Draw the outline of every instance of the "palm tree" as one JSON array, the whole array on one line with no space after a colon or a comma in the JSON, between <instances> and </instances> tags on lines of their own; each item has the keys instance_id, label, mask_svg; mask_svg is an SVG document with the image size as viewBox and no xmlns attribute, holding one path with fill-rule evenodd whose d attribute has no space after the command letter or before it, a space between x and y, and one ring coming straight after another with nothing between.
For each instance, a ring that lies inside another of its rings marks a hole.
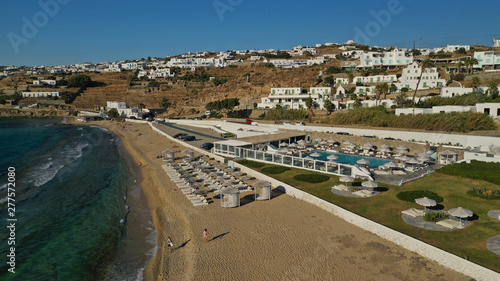
<instances>
[{"instance_id":1,"label":"palm tree","mask_svg":"<svg viewBox=\"0 0 500 281\"><path fill-rule=\"evenodd\" d=\"M488 86L488 93L493 96L494 94L498 92L498 87L496 83L495 82L491 82Z\"/></svg>"},{"instance_id":2,"label":"palm tree","mask_svg":"<svg viewBox=\"0 0 500 281\"><path fill-rule=\"evenodd\" d=\"M310 122L311 124L312 117L314 114L313 109L314 103L312 98L310 97L309 97L305 100L305 104L308 109L309 124Z\"/></svg>"},{"instance_id":3,"label":"palm tree","mask_svg":"<svg viewBox=\"0 0 500 281\"><path fill-rule=\"evenodd\" d=\"M457 72L460 73L463 66L464 66L464 62L460 61L457 63L457 70L458 68Z\"/></svg>"},{"instance_id":4,"label":"palm tree","mask_svg":"<svg viewBox=\"0 0 500 281\"><path fill-rule=\"evenodd\" d=\"M419 85L421 81L422 76L426 69L434 65L430 59L426 59L424 60L423 60L420 67L421 67L421 71L413 96L413 114L414 116L415 106L415 100Z\"/></svg>"},{"instance_id":5,"label":"palm tree","mask_svg":"<svg viewBox=\"0 0 500 281\"><path fill-rule=\"evenodd\" d=\"M475 90L479 87L480 83L480 78L476 76L474 76L473 78L472 76L472 81L471 85L474 89Z\"/></svg>"},{"instance_id":6,"label":"palm tree","mask_svg":"<svg viewBox=\"0 0 500 281\"><path fill-rule=\"evenodd\" d=\"M376 84L375 91L375 99L376 101L375 106L379 105L378 104L378 100L380 99L381 94L385 93L386 91L383 85L385 84L378 84L377 86Z\"/></svg>"},{"instance_id":7,"label":"palm tree","mask_svg":"<svg viewBox=\"0 0 500 281\"><path fill-rule=\"evenodd\" d=\"M384 99L387 99L387 94L389 90L389 85L387 83L383 83L382 85L382 89L384 94Z\"/></svg>"},{"instance_id":8,"label":"palm tree","mask_svg":"<svg viewBox=\"0 0 500 281\"><path fill-rule=\"evenodd\" d=\"M475 58L471 58L470 61L471 74L473 74L474 69L474 65L477 64L478 64L478 60Z\"/></svg>"},{"instance_id":9,"label":"palm tree","mask_svg":"<svg viewBox=\"0 0 500 281\"><path fill-rule=\"evenodd\" d=\"M143 114L143 108L144 110L145 106L142 102L141 104L140 102L139 107L141 114L141 119L143 115L142 112Z\"/></svg>"},{"instance_id":10,"label":"palm tree","mask_svg":"<svg viewBox=\"0 0 500 281\"><path fill-rule=\"evenodd\" d=\"M395 84L393 83L391 83L390 87L389 85L389 90L391 94L396 92L397 90L397 88Z\"/></svg>"}]
</instances>

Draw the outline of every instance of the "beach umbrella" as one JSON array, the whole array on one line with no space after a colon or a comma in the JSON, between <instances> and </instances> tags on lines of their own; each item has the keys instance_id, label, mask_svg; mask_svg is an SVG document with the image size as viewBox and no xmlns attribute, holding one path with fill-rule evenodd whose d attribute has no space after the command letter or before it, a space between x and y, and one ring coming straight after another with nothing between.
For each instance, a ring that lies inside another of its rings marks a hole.
<instances>
[{"instance_id":1,"label":"beach umbrella","mask_svg":"<svg viewBox=\"0 0 500 281\"><path fill-rule=\"evenodd\" d=\"M288 146L288 144L284 142L280 142L282 143L279 143L279 147L283 147Z\"/></svg>"},{"instance_id":2,"label":"beach umbrella","mask_svg":"<svg viewBox=\"0 0 500 281\"><path fill-rule=\"evenodd\" d=\"M378 187L378 183L377 183L373 181L364 181L363 183L362 181L362 186L365 187L370 188L374 188Z\"/></svg>"},{"instance_id":3,"label":"beach umbrella","mask_svg":"<svg viewBox=\"0 0 500 281\"><path fill-rule=\"evenodd\" d=\"M337 160L338 158L339 157L333 154L330 155L326 157L328 158L326 159L331 160Z\"/></svg>"},{"instance_id":4,"label":"beach umbrella","mask_svg":"<svg viewBox=\"0 0 500 281\"><path fill-rule=\"evenodd\" d=\"M383 144L379 147L382 148L389 148L389 149L392 147L386 144Z\"/></svg>"},{"instance_id":5,"label":"beach umbrella","mask_svg":"<svg viewBox=\"0 0 500 281\"><path fill-rule=\"evenodd\" d=\"M298 141L297 140L297 144L305 144L306 142L306 141L302 139Z\"/></svg>"},{"instance_id":6,"label":"beach umbrella","mask_svg":"<svg viewBox=\"0 0 500 281\"><path fill-rule=\"evenodd\" d=\"M267 181L261 180L253 184L253 186L258 187L272 186L271 185L271 183Z\"/></svg>"},{"instance_id":7,"label":"beach umbrella","mask_svg":"<svg viewBox=\"0 0 500 281\"><path fill-rule=\"evenodd\" d=\"M363 165L369 164L369 161L363 158L355 162L358 164Z\"/></svg>"},{"instance_id":8,"label":"beach umbrella","mask_svg":"<svg viewBox=\"0 0 500 281\"><path fill-rule=\"evenodd\" d=\"M347 144L346 147L353 148L355 148L357 145L353 143L349 143L351 144Z\"/></svg>"},{"instance_id":9,"label":"beach umbrella","mask_svg":"<svg viewBox=\"0 0 500 281\"><path fill-rule=\"evenodd\" d=\"M323 140L324 141L319 142L319 144L324 145L328 144L328 142Z\"/></svg>"},{"instance_id":10,"label":"beach umbrella","mask_svg":"<svg viewBox=\"0 0 500 281\"><path fill-rule=\"evenodd\" d=\"M423 206L424 206L424 211L426 210L426 206L427 207L435 206L437 204L436 201L427 197L422 197L424 198L419 198L415 199L415 202L420 205Z\"/></svg>"},{"instance_id":11,"label":"beach umbrella","mask_svg":"<svg viewBox=\"0 0 500 281\"><path fill-rule=\"evenodd\" d=\"M194 188L198 188L201 186L198 184L192 184L191 187Z\"/></svg>"},{"instance_id":12,"label":"beach umbrella","mask_svg":"<svg viewBox=\"0 0 500 281\"><path fill-rule=\"evenodd\" d=\"M418 156L423 157L428 157L428 154L424 152L417 154Z\"/></svg>"},{"instance_id":13,"label":"beach umbrella","mask_svg":"<svg viewBox=\"0 0 500 281\"><path fill-rule=\"evenodd\" d=\"M288 145L289 147L293 148L297 147L297 144L296 143L292 143Z\"/></svg>"},{"instance_id":14,"label":"beach umbrella","mask_svg":"<svg viewBox=\"0 0 500 281\"><path fill-rule=\"evenodd\" d=\"M406 163L413 164L418 164L421 162L419 161L415 158L411 158L407 161L406 162Z\"/></svg>"},{"instance_id":15,"label":"beach umbrella","mask_svg":"<svg viewBox=\"0 0 500 281\"><path fill-rule=\"evenodd\" d=\"M410 150L408 148L402 145L400 146L399 146L395 149L400 150Z\"/></svg>"},{"instance_id":16,"label":"beach umbrella","mask_svg":"<svg viewBox=\"0 0 500 281\"><path fill-rule=\"evenodd\" d=\"M398 165L394 162L388 162L383 165L383 166L387 168L396 168L397 166Z\"/></svg>"},{"instance_id":17,"label":"beach umbrella","mask_svg":"<svg viewBox=\"0 0 500 281\"><path fill-rule=\"evenodd\" d=\"M344 143L342 144L347 144L345 145L349 144L353 144L354 143L348 140L346 140L342 142Z\"/></svg>"},{"instance_id":18,"label":"beach umbrella","mask_svg":"<svg viewBox=\"0 0 500 281\"><path fill-rule=\"evenodd\" d=\"M205 155L202 156L203 159L207 159L211 157L209 156L205 154Z\"/></svg>"},{"instance_id":19,"label":"beach umbrella","mask_svg":"<svg viewBox=\"0 0 500 281\"><path fill-rule=\"evenodd\" d=\"M391 150L391 148L389 147L381 147L379 150L383 152L390 152Z\"/></svg>"},{"instance_id":20,"label":"beach umbrella","mask_svg":"<svg viewBox=\"0 0 500 281\"><path fill-rule=\"evenodd\" d=\"M400 154L403 154L408 152L408 150L399 149L396 151Z\"/></svg>"},{"instance_id":21,"label":"beach umbrella","mask_svg":"<svg viewBox=\"0 0 500 281\"><path fill-rule=\"evenodd\" d=\"M417 160L421 162L434 161L434 159L428 156L420 156L416 158Z\"/></svg>"},{"instance_id":22,"label":"beach umbrella","mask_svg":"<svg viewBox=\"0 0 500 281\"><path fill-rule=\"evenodd\" d=\"M326 141L329 143L336 143L337 141L333 139L330 139Z\"/></svg>"},{"instance_id":23,"label":"beach umbrella","mask_svg":"<svg viewBox=\"0 0 500 281\"><path fill-rule=\"evenodd\" d=\"M199 195L207 195L208 193L208 191L206 190L198 190L194 191L194 194Z\"/></svg>"},{"instance_id":24,"label":"beach umbrella","mask_svg":"<svg viewBox=\"0 0 500 281\"><path fill-rule=\"evenodd\" d=\"M225 177L221 176L219 176L218 175L217 180L221 182L225 180Z\"/></svg>"},{"instance_id":25,"label":"beach umbrella","mask_svg":"<svg viewBox=\"0 0 500 281\"><path fill-rule=\"evenodd\" d=\"M308 156L315 157L319 157L322 155L320 153L316 152L313 153Z\"/></svg>"},{"instance_id":26,"label":"beach umbrella","mask_svg":"<svg viewBox=\"0 0 500 281\"><path fill-rule=\"evenodd\" d=\"M242 175L243 174L239 171L234 172L232 173L233 175L238 177Z\"/></svg>"},{"instance_id":27,"label":"beach umbrella","mask_svg":"<svg viewBox=\"0 0 500 281\"><path fill-rule=\"evenodd\" d=\"M315 160L311 157L307 156L308 157L302 158L305 160Z\"/></svg>"},{"instance_id":28,"label":"beach umbrella","mask_svg":"<svg viewBox=\"0 0 500 281\"><path fill-rule=\"evenodd\" d=\"M354 177L345 175L345 176L340 177L339 180L342 182L353 182L355 180Z\"/></svg>"},{"instance_id":29,"label":"beach umbrella","mask_svg":"<svg viewBox=\"0 0 500 281\"><path fill-rule=\"evenodd\" d=\"M396 159L400 159L398 160L405 162L411 160L409 159L413 159L405 155L404 155L399 157Z\"/></svg>"},{"instance_id":30,"label":"beach umbrella","mask_svg":"<svg viewBox=\"0 0 500 281\"><path fill-rule=\"evenodd\" d=\"M466 218L473 216L473 212L471 210L462 208L463 207L459 207L457 208L453 208L448 211L449 214L453 216L458 217L460 218L460 224L461 222L461 218Z\"/></svg>"},{"instance_id":31,"label":"beach umbrella","mask_svg":"<svg viewBox=\"0 0 500 281\"><path fill-rule=\"evenodd\" d=\"M320 142L324 140L321 138L316 138L315 141Z\"/></svg>"},{"instance_id":32,"label":"beach umbrella","mask_svg":"<svg viewBox=\"0 0 500 281\"><path fill-rule=\"evenodd\" d=\"M233 183L231 181L227 181L223 184L221 184L225 187L233 186Z\"/></svg>"},{"instance_id":33,"label":"beach umbrella","mask_svg":"<svg viewBox=\"0 0 500 281\"><path fill-rule=\"evenodd\" d=\"M363 146L363 148L368 149L373 149L374 145L370 143L365 143Z\"/></svg>"},{"instance_id":34,"label":"beach umbrella","mask_svg":"<svg viewBox=\"0 0 500 281\"><path fill-rule=\"evenodd\" d=\"M240 177L240 180L245 180L243 181L250 180L250 177L249 177L245 175L245 176Z\"/></svg>"}]
</instances>

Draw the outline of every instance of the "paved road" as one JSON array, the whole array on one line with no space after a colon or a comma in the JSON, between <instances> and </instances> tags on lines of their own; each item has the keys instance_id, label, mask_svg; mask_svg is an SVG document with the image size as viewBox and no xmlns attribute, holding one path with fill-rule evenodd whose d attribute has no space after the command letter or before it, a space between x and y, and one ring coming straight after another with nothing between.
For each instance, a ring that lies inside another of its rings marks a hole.
<instances>
[{"instance_id":1,"label":"paved road","mask_svg":"<svg viewBox=\"0 0 500 281\"><path fill-rule=\"evenodd\" d=\"M186 133L195 136L197 140L193 141L185 142L194 146L199 147L201 144L209 142L213 143L217 141L224 140L223 138L220 138L219 134L214 131L210 129L200 128L190 126L173 124L171 123L159 122L158 128L164 132L172 136L179 133Z\"/></svg>"}]
</instances>

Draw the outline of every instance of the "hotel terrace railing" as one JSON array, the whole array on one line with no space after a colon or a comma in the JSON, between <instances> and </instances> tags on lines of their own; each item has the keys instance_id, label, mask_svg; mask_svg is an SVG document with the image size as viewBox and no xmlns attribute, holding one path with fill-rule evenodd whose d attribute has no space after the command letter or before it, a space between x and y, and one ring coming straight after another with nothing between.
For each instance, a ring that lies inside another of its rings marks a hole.
<instances>
[{"instance_id":1,"label":"hotel terrace railing","mask_svg":"<svg viewBox=\"0 0 500 281\"><path fill-rule=\"evenodd\" d=\"M285 155L263 151L243 148L217 143L216 142L212 152L220 155L238 158L244 158L255 161L275 164L297 168L331 174L339 176L343 175L347 175L351 176L353 167L352 165L342 164L318 160L311 160L289 155Z\"/></svg>"}]
</instances>

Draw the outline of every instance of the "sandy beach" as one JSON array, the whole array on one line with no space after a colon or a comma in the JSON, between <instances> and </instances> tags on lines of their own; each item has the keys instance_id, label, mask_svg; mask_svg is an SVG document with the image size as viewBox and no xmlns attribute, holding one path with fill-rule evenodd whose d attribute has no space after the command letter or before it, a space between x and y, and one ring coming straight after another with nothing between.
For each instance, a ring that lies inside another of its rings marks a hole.
<instances>
[{"instance_id":1,"label":"sandy beach","mask_svg":"<svg viewBox=\"0 0 500 281\"><path fill-rule=\"evenodd\" d=\"M467 280L471 279L359 228L313 205L293 198L285 194L274 192L272 200L255 202L248 200L253 193L242 193L245 204L238 208L228 209L220 208L218 199L206 206L195 207L170 179L161 167L165 162L155 157L168 148L177 151L186 149L177 143L157 134L147 125L124 123L101 121L93 124L108 128L120 136L125 147L139 165L144 178L141 185L153 217L153 224L157 230L160 249L144 273L144 280L432 280ZM166 242L170 236L174 243L173 251L169 254ZM203 239L202 232L207 227L210 237L208 244ZM214 194L209 192L208 198L212 198Z\"/></svg>"}]
</instances>

